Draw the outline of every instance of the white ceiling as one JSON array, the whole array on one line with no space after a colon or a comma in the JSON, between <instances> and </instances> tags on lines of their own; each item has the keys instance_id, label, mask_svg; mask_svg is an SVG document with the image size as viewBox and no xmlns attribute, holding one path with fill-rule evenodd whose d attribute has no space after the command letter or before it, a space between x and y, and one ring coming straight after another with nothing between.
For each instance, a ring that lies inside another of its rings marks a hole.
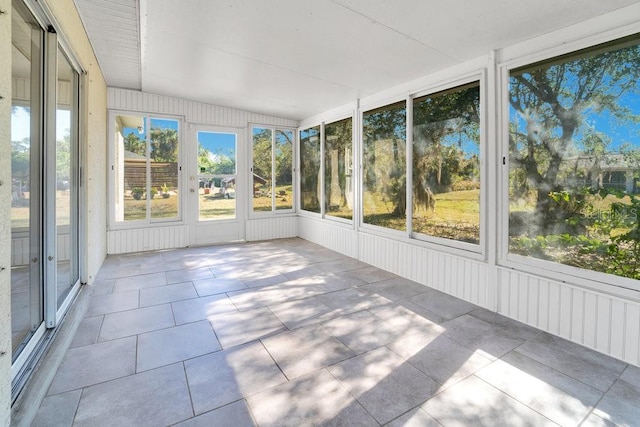
<instances>
[{"instance_id":1,"label":"white ceiling","mask_svg":"<svg viewBox=\"0 0 640 427\"><path fill-rule=\"evenodd\" d=\"M135 89L298 120L308 117L487 53L632 4L635 0L357 0L75 0L109 86Z\"/></svg>"}]
</instances>

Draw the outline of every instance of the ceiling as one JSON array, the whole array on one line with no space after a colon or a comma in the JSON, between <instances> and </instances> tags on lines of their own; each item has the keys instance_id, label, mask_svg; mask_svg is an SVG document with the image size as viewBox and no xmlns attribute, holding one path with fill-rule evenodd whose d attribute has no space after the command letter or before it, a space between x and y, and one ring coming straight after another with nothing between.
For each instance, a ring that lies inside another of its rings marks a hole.
<instances>
[{"instance_id":1,"label":"ceiling","mask_svg":"<svg viewBox=\"0 0 640 427\"><path fill-rule=\"evenodd\" d=\"M492 50L508 46L635 3L638 0L446 0L110 0L75 0L108 85L198 101L291 119L300 120L420 77L483 55Z\"/></svg>"}]
</instances>

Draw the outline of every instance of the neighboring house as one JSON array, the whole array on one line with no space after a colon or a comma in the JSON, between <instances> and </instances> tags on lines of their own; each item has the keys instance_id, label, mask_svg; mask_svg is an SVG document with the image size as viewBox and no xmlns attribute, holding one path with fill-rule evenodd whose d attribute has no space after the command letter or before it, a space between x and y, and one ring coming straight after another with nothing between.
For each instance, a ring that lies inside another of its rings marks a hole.
<instances>
[{"instance_id":1,"label":"neighboring house","mask_svg":"<svg viewBox=\"0 0 640 427\"><path fill-rule=\"evenodd\" d=\"M637 193L640 189L636 182L636 177L640 175L640 164L629 161L629 156L623 153L607 153L602 156L588 155L590 156L579 156L566 159L565 163L571 167L585 179L585 184L591 185L592 189L605 188L611 188L625 191L630 194Z\"/></svg>"}]
</instances>

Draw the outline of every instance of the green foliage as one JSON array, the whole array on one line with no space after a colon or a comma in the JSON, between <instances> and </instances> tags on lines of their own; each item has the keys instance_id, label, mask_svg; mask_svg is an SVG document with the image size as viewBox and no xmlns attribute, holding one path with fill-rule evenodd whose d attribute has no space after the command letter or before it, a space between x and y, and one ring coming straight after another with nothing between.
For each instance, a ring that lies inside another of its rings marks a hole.
<instances>
[{"instance_id":1,"label":"green foliage","mask_svg":"<svg viewBox=\"0 0 640 427\"><path fill-rule=\"evenodd\" d=\"M12 179L18 181L24 186L28 186L30 175L30 140L28 137L20 141L12 141L11 144L12 148L11 153L11 168Z\"/></svg>"},{"instance_id":2,"label":"green foliage","mask_svg":"<svg viewBox=\"0 0 640 427\"><path fill-rule=\"evenodd\" d=\"M414 198L424 191L427 187L435 193L448 192L454 183L461 180L479 180L479 159L476 153L471 154L463 150L463 141L479 145L480 117L479 118L480 96L479 86L475 84L468 87L458 88L414 100L414 155L413 160Z\"/></svg>"},{"instance_id":3,"label":"green foliage","mask_svg":"<svg viewBox=\"0 0 640 427\"><path fill-rule=\"evenodd\" d=\"M640 86L640 46L633 45L595 54L586 54L565 62L552 62L511 72L509 99L512 110L512 118L509 128L510 160L510 195L517 198L521 197L528 198L529 192L534 192L536 228L544 235L553 234L559 220L564 221L572 215L571 211L558 215L563 206L572 209L561 200L547 197L551 193L578 191L584 177L567 160L580 156L591 161L591 173L598 176L600 161L604 158L612 139L597 130L585 119L591 114L607 114L621 123L638 123L640 117L635 116L626 103L620 102L623 95L638 94Z\"/></svg>"},{"instance_id":4,"label":"green foliage","mask_svg":"<svg viewBox=\"0 0 640 427\"><path fill-rule=\"evenodd\" d=\"M363 151L364 185L366 191L374 193L381 193L384 200L393 203L393 216L404 217L406 210L406 124L406 104L402 102L380 108L363 114Z\"/></svg>"},{"instance_id":5,"label":"green foliage","mask_svg":"<svg viewBox=\"0 0 640 427\"><path fill-rule=\"evenodd\" d=\"M156 128L152 127L150 131L150 138L151 160L155 162L177 162L178 158L178 131L170 128Z\"/></svg>"},{"instance_id":6,"label":"green foliage","mask_svg":"<svg viewBox=\"0 0 640 427\"><path fill-rule=\"evenodd\" d=\"M124 150L141 156L146 157L146 145L145 141L140 138L134 133L130 131L124 138L123 144L124 146Z\"/></svg>"},{"instance_id":7,"label":"green foliage","mask_svg":"<svg viewBox=\"0 0 640 427\"><path fill-rule=\"evenodd\" d=\"M270 181L272 173L272 129L263 129L258 133L253 135L253 173L264 179Z\"/></svg>"},{"instance_id":8,"label":"green foliage","mask_svg":"<svg viewBox=\"0 0 640 427\"><path fill-rule=\"evenodd\" d=\"M141 187L133 187L131 191L132 197L136 200L140 200L142 197L145 191L145 189Z\"/></svg>"},{"instance_id":9,"label":"green foliage","mask_svg":"<svg viewBox=\"0 0 640 427\"><path fill-rule=\"evenodd\" d=\"M301 131L300 142L300 184L302 201L302 208L309 211L320 212L319 185L321 160L320 153L320 128L317 126Z\"/></svg>"},{"instance_id":10,"label":"green foliage","mask_svg":"<svg viewBox=\"0 0 640 427\"><path fill-rule=\"evenodd\" d=\"M351 216L351 211L347 208L347 196L345 192L347 185L347 173L351 173L352 162L351 153L353 153L352 130L352 119L348 118L340 121L325 125L325 186L326 210L330 209L337 210L337 207L342 207L347 210L346 215ZM336 171L333 170L334 166L333 159L337 159ZM337 176L337 183L332 181L333 176ZM339 206L334 204L339 199ZM334 194L334 188L336 193L339 191L339 194ZM334 206L330 206L333 202Z\"/></svg>"}]
</instances>

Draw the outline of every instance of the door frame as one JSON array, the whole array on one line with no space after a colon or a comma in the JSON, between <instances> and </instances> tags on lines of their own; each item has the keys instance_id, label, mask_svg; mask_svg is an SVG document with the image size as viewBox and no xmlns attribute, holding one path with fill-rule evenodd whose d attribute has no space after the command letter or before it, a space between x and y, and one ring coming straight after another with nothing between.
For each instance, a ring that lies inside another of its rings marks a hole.
<instances>
[{"instance_id":1,"label":"door frame","mask_svg":"<svg viewBox=\"0 0 640 427\"><path fill-rule=\"evenodd\" d=\"M233 127L190 123L188 125L189 135L187 139L186 156L187 167L185 173L185 193L187 197L186 207L184 219L188 229L190 246L225 243L245 240L245 225L247 205L246 162L246 154L245 139L246 129ZM236 215L235 219L199 220L199 186L198 177L199 173L198 166L198 132L205 132L231 134L236 135L236 171L235 175L236 187L235 191Z\"/></svg>"}]
</instances>

